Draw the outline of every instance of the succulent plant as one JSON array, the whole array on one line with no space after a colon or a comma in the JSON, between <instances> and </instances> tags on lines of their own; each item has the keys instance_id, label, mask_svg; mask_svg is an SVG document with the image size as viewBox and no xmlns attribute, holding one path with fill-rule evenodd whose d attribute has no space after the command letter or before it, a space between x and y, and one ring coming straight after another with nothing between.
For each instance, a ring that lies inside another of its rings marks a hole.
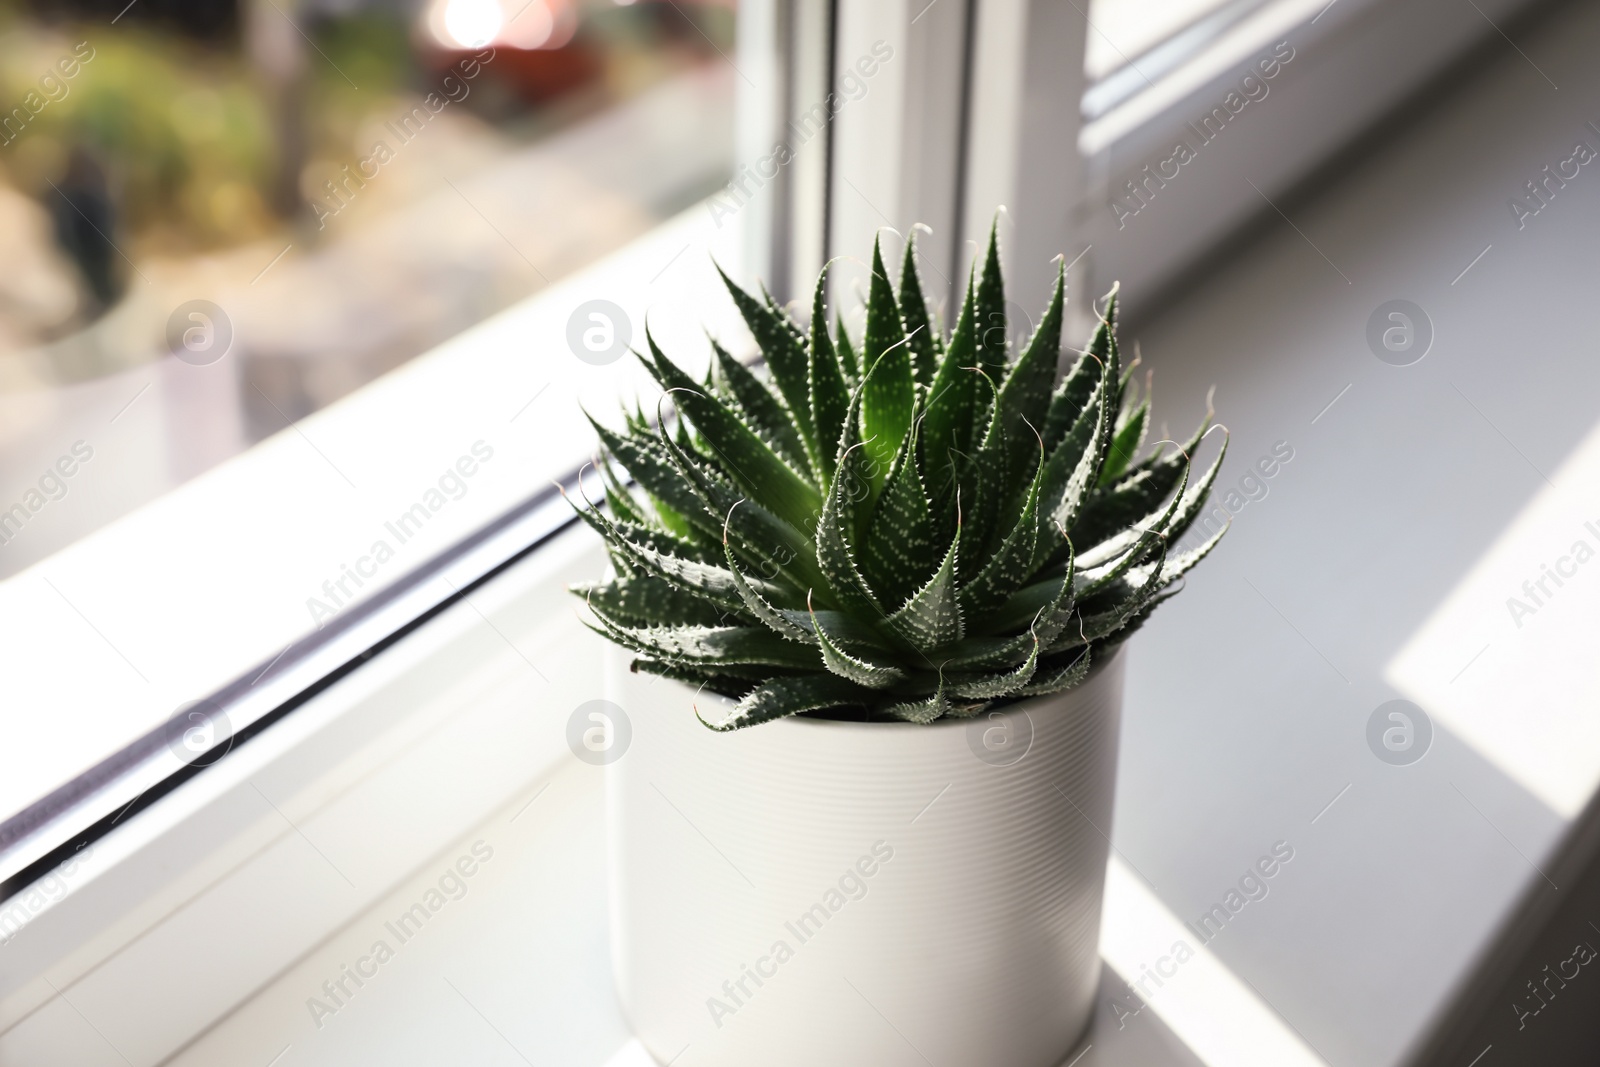
<instances>
[{"instance_id":1,"label":"succulent plant","mask_svg":"<svg viewBox=\"0 0 1600 1067\"><path fill-rule=\"evenodd\" d=\"M979 714L992 705L1070 689L1136 629L1222 536L1168 554L1202 510L1223 454L1191 485L1191 458L1210 425L1210 414L1187 443L1162 442L1141 457L1151 420L1148 386L1142 399L1117 351L1115 288L1088 345L1064 375L1058 374L1065 299L1064 267L1033 338L1013 353L994 232L980 270L974 266L954 329L946 337L929 312L908 240L896 293L875 244L863 335L852 342L841 318L830 334L825 304L828 267L817 281L808 332L763 290L756 296L722 276L765 360L765 379L714 342L711 372L698 383L664 355L648 332L643 362L676 412L653 422L636 406L619 432L597 423L605 505L578 509L607 542L614 573L604 582L580 587L600 633L637 654L632 669L670 677L737 700L732 714L708 727L731 730L797 714L918 723Z\"/></svg>"}]
</instances>

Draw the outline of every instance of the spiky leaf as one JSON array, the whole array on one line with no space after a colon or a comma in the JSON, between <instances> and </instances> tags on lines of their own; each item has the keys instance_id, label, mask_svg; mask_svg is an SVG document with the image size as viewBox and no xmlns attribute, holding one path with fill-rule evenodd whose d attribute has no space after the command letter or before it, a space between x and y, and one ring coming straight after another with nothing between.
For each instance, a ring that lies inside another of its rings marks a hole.
<instances>
[{"instance_id":1,"label":"spiky leaf","mask_svg":"<svg viewBox=\"0 0 1600 1067\"><path fill-rule=\"evenodd\" d=\"M915 399L914 381L910 350L907 344L898 309L883 262L880 245L875 241L868 303L866 328L862 345L863 375L861 414L862 437L870 463L869 475L874 488L882 485L911 426Z\"/></svg>"}]
</instances>

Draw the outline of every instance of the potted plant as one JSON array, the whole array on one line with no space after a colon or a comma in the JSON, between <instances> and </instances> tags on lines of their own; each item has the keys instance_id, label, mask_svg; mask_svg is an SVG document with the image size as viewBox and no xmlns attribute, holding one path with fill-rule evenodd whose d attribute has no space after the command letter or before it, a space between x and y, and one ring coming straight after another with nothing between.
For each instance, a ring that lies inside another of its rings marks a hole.
<instances>
[{"instance_id":1,"label":"potted plant","mask_svg":"<svg viewBox=\"0 0 1600 1067\"><path fill-rule=\"evenodd\" d=\"M763 378L716 345L708 379L693 381L649 340L644 361L676 414L653 422L636 409L620 431L600 426L605 505L579 509L610 549L608 579L580 588L599 631L621 648L607 690L632 730L626 752L607 768L614 976L633 1030L661 1064L980 1064L1055 1067L1085 1030L1099 976L1098 932L1122 688L1121 645L1222 535L1180 553L1173 547L1201 511L1223 456L1191 484L1191 458L1210 420L1182 447L1144 447L1151 417L1117 351L1115 289L1086 350L1060 372L1065 270L1031 340L1012 352L994 234L948 337L929 315L908 241L897 291L875 246L863 336L828 326L823 269L805 330L768 296L727 285L766 361Z\"/></svg>"}]
</instances>

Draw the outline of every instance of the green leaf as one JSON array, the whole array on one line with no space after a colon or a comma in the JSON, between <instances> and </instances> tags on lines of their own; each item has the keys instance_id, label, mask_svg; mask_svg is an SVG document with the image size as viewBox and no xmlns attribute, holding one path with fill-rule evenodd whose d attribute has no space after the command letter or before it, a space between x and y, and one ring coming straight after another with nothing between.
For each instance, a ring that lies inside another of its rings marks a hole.
<instances>
[{"instance_id":1,"label":"green leaf","mask_svg":"<svg viewBox=\"0 0 1600 1067\"><path fill-rule=\"evenodd\" d=\"M675 469L680 473L697 501L699 513L704 517L714 517L718 523L716 537L730 541L746 564L773 578L782 577L798 590L804 591L822 585L822 576L816 565L814 543L801 532L708 471L695 457L670 441L664 432L659 437Z\"/></svg>"},{"instance_id":2,"label":"green leaf","mask_svg":"<svg viewBox=\"0 0 1600 1067\"><path fill-rule=\"evenodd\" d=\"M949 649L949 656L940 661L941 668L959 672L1012 670L1025 661L1038 641L1030 631L1005 637L985 637L967 638Z\"/></svg>"},{"instance_id":3,"label":"green leaf","mask_svg":"<svg viewBox=\"0 0 1600 1067\"><path fill-rule=\"evenodd\" d=\"M758 283L763 302L768 307L783 326L792 334L796 341L804 345L806 341L806 334L790 316L786 308L779 304L767 289L764 283Z\"/></svg>"},{"instance_id":4,"label":"green leaf","mask_svg":"<svg viewBox=\"0 0 1600 1067\"><path fill-rule=\"evenodd\" d=\"M814 448L816 437L809 410L808 361L804 347L787 315L780 310L756 298L737 285L718 267L718 271L761 352L789 412L793 415L802 440Z\"/></svg>"},{"instance_id":5,"label":"green leaf","mask_svg":"<svg viewBox=\"0 0 1600 1067\"><path fill-rule=\"evenodd\" d=\"M777 607L743 574L741 566L734 554L731 545L724 545L728 569L732 575L736 592L751 615L783 637L806 644L815 644L816 640L810 630L793 622Z\"/></svg>"},{"instance_id":6,"label":"green leaf","mask_svg":"<svg viewBox=\"0 0 1600 1067\"><path fill-rule=\"evenodd\" d=\"M889 643L880 635L860 622L854 617L842 611L822 608L793 610L785 608L779 611L787 621L801 628L810 637L814 639L816 625L820 622L836 640L849 647L869 649L879 652L890 651Z\"/></svg>"},{"instance_id":7,"label":"green leaf","mask_svg":"<svg viewBox=\"0 0 1600 1067\"><path fill-rule=\"evenodd\" d=\"M727 732L798 714L841 707L864 706L872 699L870 691L831 674L821 674L798 677L776 678L753 689L739 701L730 717L716 723L709 722L696 711L703 724L717 732Z\"/></svg>"},{"instance_id":8,"label":"green leaf","mask_svg":"<svg viewBox=\"0 0 1600 1067\"><path fill-rule=\"evenodd\" d=\"M937 369L937 338L928 310L915 260L915 232L907 239L902 264L899 295L901 318L912 356L915 382L925 389L932 385Z\"/></svg>"},{"instance_id":9,"label":"green leaf","mask_svg":"<svg viewBox=\"0 0 1600 1067\"><path fill-rule=\"evenodd\" d=\"M668 678L736 700L746 694L758 683L780 673L778 668L738 665L729 665L719 668L689 666L662 662L643 657L635 657L630 664L630 670Z\"/></svg>"},{"instance_id":10,"label":"green leaf","mask_svg":"<svg viewBox=\"0 0 1600 1067\"><path fill-rule=\"evenodd\" d=\"M874 510L865 542L862 564L866 577L882 604L900 603L925 581L936 566L933 528L929 502L916 465L916 435L914 431L905 437L884 490Z\"/></svg>"},{"instance_id":11,"label":"green leaf","mask_svg":"<svg viewBox=\"0 0 1600 1067\"><path fill-rule=\"evenodd\" d=\"M970 278L967 291L950 343L947 347L930 390L920 434L928 486L939 510L948 510L955 497L960 461L972 448L974 412L977 396L978 373L975 369L976 352L974 288Z\"/></svg>"},{"instance_id":12,"label":"green leaf","mask_svg":"<svg viewBox=\"0 0 1600 1067\"><path fill-rule=\"evenodd\" d=\"M1072 571L1068 570L1031 582L1013 594L983 620L981 627L974 627L975 632L986 634L1015 632L1026 627L1055 601L1060 591L1064 576L1070 577Z\"/></svg>"},{"instance_id":13,"label":"green leaf","mask_svg":"<svg viewBox=\"0 0 1600 1067\"><path fill-rule=\"evenodd\" d=\"M1067 436L1088 404L1101 378L1103 361L1084 352L1053 391L1041 433L1048 451L1053 452Z\"/></svg>"},{"instance_id":14,"label":"green leaf","mask_svg":"<svg viewBox=\"0 0 1600 1067\"><path fill-rule=\"evenodd\" d=\"M862 365L850 340L842 313L836 319L836 346L841 366L847 381L853 382L858 381L862 372Z\"/></svg>"},{"instance_id":15,"label":"green leaf","mask_svg":"<svg viewBox=\"0 0 1600 1067\"><path fill-rule=\"evenodd\" d=\"M822 665L817 649L790 641L768 630L753 626L700 626L694 625L629 627L598 604L590 602L590 610L602 623L606 634L624 646L669 663L717 667L728 664L761 665L816 670Z\"/></svg>"},{"instance_id":16,"label":"green leaf","mask_svg":"<svg viewBox=\"0 0 1600 1067\"><path fill-rule=\"evenodd\" d=\"M951 703L948 691L941 674L935 694L925 699L891 704L883 709L885 714L897 719L917 724L928 724L947 716L965 716L976 709L976 705Z\"/></svg>"},{"instance_id":17,"label":"green leaf","mask_svg":"<svg viewBox=\"0 0 1600 1067\"><path fill-rule=\"evenodd\" d=\"M996 699L1013 694L1030 681L1036 670L1041 645L1037 638L1030 635L1030 648L1027 656L1021 664L1011 671L970 677L964 677L950 685L950 690L955 696L988 700Z\"/></svg>"},{"instance_id":18,"label":"green leaf","mask_svg":"<svg viewBox=\"0 0 1600 1067\"><path fill-rule=\"evenodd\" d=\"M830 265L824 265L815 288L813 304L811 340L809 349L808 378L810 394L810 408L817 435L817 443L813 466L822 485L834 476L839 448L850 406L850 392L828 333L825 305L826 281Z\"/></svg>"},{"instance_id":19,"label":"green leaf","mask_svg":"<svg viewBox=\"0 0 1600 1067\"><path fill-rule=\"evenodd\" d=\"M1102 364L1102 377L1078 423L1043 466L1044 498L1040 511L1043 522L1059 536L1062 531L1071 531L1087 494L1096 481L1108 439L1106 431L1110 424L1108 391L1112 382L1109 364ZM1061 541L1045 537L1042 543L1059 545ZM1053 560L1062 549L1053 547L1049 559Z\"/></svg>"},{"instance_id":20,"label":"green leaf","mask_svg":"<svg viewBox=\"0 0 1600 1067\"><path fill-rule=\"evenodd\" d=\"M1046 645L1055 640L1071 619L1075 602L1073 598L1073 567L1070 558L1066 569L1052 577L1025 587L1011 596L985 620L985 628L989 633L1014 634L1009 637L975 637L966 639L950 649L946 665L955 669L968 670L980 667L1014 667L1028 646L1021 638L1031 635ZM1015 634L1018 627L1026 625L1027 629L1022 635ZM996 618L1004 622L997 625Z\"/></svg>"},{"instance_id":21,"label":"green leaf","mask_svg":"<svg viewBox=\"0 0 1600 1067\"><path fill-rule=\"evenodd\" d=\"M1132 544L1119 556L1093 567L1085 566L1080 568L1075 579L1074 598L1079 601L1089 598L1108 586L1149 556L1152 548L1164 547L1166 542L1159 532L1147 532L1141 531Z\"/></svg>"},{"instance_id":22,"label":"green leaf","mask_svg":"<svg viewBox=\"0 0 1600 1067\"><path fill-rule=\"evenodd\" d=\"M855 440L854 417L859 404L860 392L859 388L852 402L851 413L837 466L837 471L817 527L816 542L817 563L836 604L846 610L874 620L882 618L883 610L857 565L852 539L864 501L870 494L870 482L866 476L864 450Z\"/></svg>"},{"instance_id":23,"label":"green leaf","mask_svg":"<svg viewBox=\"0 0 1600 1067\"><path fill-rule=\"evenodd\" d=\"M1174 543L1185 534L1203 510L1226 454L1230 438L1225 430L1223 442L1218 454L1204 476L1183 494L1183 499L1167 528L1167 537Z\"/></svg>"},{"instance_id":24,"label":"green leaf","mask_svg":"<svg viewBox=\"0 0 1600 1067\"><path fill-rule=\"evenodd\" d=\"M938 571L892 615L886 621L886 628L915 648L925 653L962 639L964 629L956 585L956 562L959 540L953 537Z\"/></svg>"},{"instance_id":25,"label":"green leaf","mask_svg":"<svg viewBox=\"0 0 1600 1067\"><path fill-rule=\"evenodd\" d=\"M731 356L719 343L712 339L711 343L714 353L713 368L717 385L726 390L733 399L755 433L797 471L804 472L810 469L809 460L794 424L782 404L750 370Z\"/></svg>"},{"instance_id":26,"label":"green leaf","mask_svg":"<svg viewBox=\"0 0 1600 1067\"><path fill-rule=\"evenodd\" d=\"M1007 461L1010 429L1002 421L985 419L990 428L973 454L961 457L959 476L961 491L962 526L961 577L963 582L969 581L990 556L989 546L995 532L1015 516L1006 515L1006 507L1012 494ZM980 374L975 379L980 390L990 389L989 379ZM980 405L992 410L995 398L979 396ZM1017 427L1018 432L1027 433L1026 427Z\"/></svg>"},{"instance_id":27,"label":"green leaf","mask_svg":"<svg viewBox=\"0 0 1600 1067\"><path fill-rule=\"evenodd\" d=\"M1021 471L1032 445L1032 433L1022 432L1025 426L1038 433L1045 422L1059 359L1065 292L1065 270L1058 270L1057 282L1045 314L1027 349L1006 375L997 397L997 423L1010 429L1007 457L1008 470Z\"/></svg>"},{"instance_id":28,"label":"green leaf","mask_svg":"<svg viewBox=\"0 0 1600 1067\"><path fill-rule=\"evenodd\" d=\"M1049 695L1073 688L1086 678L1091 666L1091 653L1086 649L1075 658L1064 664L1046 666L1042 665L1031 682L1017 691L1017 696L1038 696Z\"/></svg>"},{"instance_id":29,"label":"green leaf","mask_svg":"<svg viewBox=\"0 0 1600 1067\"><path fill-rule=\"evenodd\" d=\"M744 608L731 574L722 568L679 556L653 542L652 535L671 536L648 528L628 527L614 524L594 508L580 508L573 504L574 508L582 519L599 533L611 547L623 553L633 568L641 574L661 579L726 611L743 612Z\"/></svg>"},{"instance_id":30,"label":"green leaf","mask_svg":"<svg viewBox=\"0 0 1600 1067\"><path fill-rule=\"evenodd\" d=\"M1184 575L1206 557L1215 548L1227 531L1229 526L1225 526L1196 547L1181 553L1169 561L1163 561L1164 567L1155 563L1145 564L1129 573L1130 580L1144 580L1152 570L1159 574L1161 589L1169 586Z\"/></svg>"},{"instance_id":31,"label":"green leaf","mask_svg":"<svg viewBox=\"0 0 1600 1067\"><path fill-rule=\"evenodd\" d=\"M647 342L655 361L647 364L662 387L671 392L674 404L692 421L708 449L715 456L724 473L751 498L797 528L806 529L822 505L820 494L720 401L708 395L663 355L647 330Z\"/></svg>"},{"instance_id":32,"label":"green leaf","mask_svg":"<svg viewBox=\"0 0 1600 1067\"><path fill-rule=\"evenodd\" d=\"M1075 626L1068 626L1048 649L1052 652L1088 645L1117 633L1133 618L1154 603L1164 586L1160 580L1166 560L1163 545L1155 560L1139 568L1130 570L1102 588L1095 596L1080 605L1082 611Z\"/></svg>"},{"instance_id":33,"label":"green leaf","mask_svg":"<svg viewBox=\"0 0 1600 1067\"><path fill-rule=\"evenodd\" d=\"M1029 488L1021 514L997 550L973 579L961 590L960 597L963 610L969 617L976 617L996 607L1024 585L1034 571L1034 554L1038 536L1038 513L1039 493L1044 469L1041 464Z\"/></svg>"},{"instance_id":34,"label":"green leaf","mask_svg":"<svg viewBox=\"0 0 1600 1067\"><path fill-rule=\"evenodd\" d=\"M820 646L823 661L829 671L859 685L874 689L886 688L905 678L905 671L891 664L877 662L848 652L831 636L813 612L813 632Z\"/></svg>"},{"instance_id":35,"label":"green leaf","mask_svg":"<svg viewBox=\"0 0 1600 1067\"><path fill-rule=\"evenodd\" d=\"M882 485L911 425L915 403L915 391L911 358L892 289L883 264L880 244L875 242L869 291L867 319L862 351L863 368L861 418L862 436L871 465L870 479L875 490Z\"/></svg>"},{"instance_id":36,"label":"green leaf","mask_svg":"<svg viewBox=\"0 0 1600 1067\"><path fill-rule=\"evenodd\" d=\"M1117 402L1112 405L1113 410L1118 410L1120 403L1121 366L1115 331L1120 286L1115 284L1105 297L1106 310L1099 318L1096 330L1092 337L1087 352L1101 363L1110 365L1111 379L1117 386Z\"/></svg>"},{"instance_id":37,"label":"green leaf","mask_svg":"<svg viewBox=\"0 0 1600 1067\"><path fill-rule=\"evenodd\" d=\"M651 525L646 513L628 490L616 476L611 464L611 456L603 452L596 465L600 474L604 488L606 502L613 515L622 520L639 525Z\"/></svg>"},{"instance_id":38,"label":"green leaf","mask_svg":"<svg viewBox=\"0 0 1600 1067\"><path fill-rule=\"evenodd\" d=\"M1147 535L1154 534L1170 541L1168 533L1185 495L1184 490L1187 485L1187 472L1185 468L1178 488L1166 505L1140 517L1138 521L1125 526L1117 534L1085 551L1079 558L1079 565L1087 570L1100 566L1144 539L1148 543Z\"/></svg>"},{"instance_id":39,"label":"green leaf","mask_svg":"<svg viewBox=\"0 0 1600 1067\"><path fill-rule=\"evenodd\" d=\"M661 578L649 576L601 583L574 585L571 590L592 604L598 604L613 618L628 626L655 625L671 622L710 626L726 623L728 614L714 603Z\"/></svg>"},{"instance_id":40,"label":"green leaf","mask_svg":"<svg viewBox=\"0 0 1600 1067\"><path fill-rule=\"evenodd\" d=\"M1149 405L1147 401L1139 405L1115 432L1108 450L1105 466L1101 472L1099 484L1105 486L1112 484L1126 471L1142 447L1148 425Z\"/></svg>"},{"instance_id":41,"label":"green leaf","mask_svg":"<svg viewBox=\"0 0 1600 1067\"><path fill-rule=\"evenodd\" d=\"M976 325L977 347L980 364L993 381L1000 382L1009 359L1007 341L1007 319L1004 290L998 249L997 217L992 224L983 268L978 283L976 297Z\"/></svg>"},{"instance_id":42,"label":"green leaf","mask_svg":"<svg viewBox=\"0 0 1600 1067\"><path fill-rule=\"evenodd\" d=\"M653 498L687 524L706 534L720 534L715 521L703 511L699 497L678 471L665 449L652 438L620 435L603 426L590 416L589 420L603 443L605 450L615 457Z\"/></svg>"},{"instance_id":43,"label":"green leaf","mask_svg":"<svg viewBox=\"0 0 1600 1067\"><path fill-rule=\"evenodd\" d=\"M1161 505L1172 493L1184 476L1187 464L1181 462L1171 466L1142 467L1126 475L1109 488L1102 488L1090 494L1075 523L1073 534L1084 544L1097 544L1125 532L1131 527L1146 525L1142 520Z\"/></svg>"}]
</instances>

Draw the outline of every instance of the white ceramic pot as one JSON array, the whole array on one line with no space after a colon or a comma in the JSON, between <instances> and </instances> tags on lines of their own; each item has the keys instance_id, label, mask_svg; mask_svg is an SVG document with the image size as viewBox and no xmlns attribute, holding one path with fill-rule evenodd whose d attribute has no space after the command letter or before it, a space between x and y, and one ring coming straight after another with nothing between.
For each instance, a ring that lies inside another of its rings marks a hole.
<instances>
[{"instance_id":1,"label":"white ceramic pot","mask_svg":"<svg viewBox=\"0 0 1600 1067\"><path fill-rule=\"evenodd\" d=\"M1113 657L1073 692L1014 705L1003 717L920 726L789 719L730 734L714 734L695 721L695 704L711 720L726 714L726 702L674 682L628 671L620 653L610 671L610 698L626 712L632 736L607 771L613 964L620 1003L636 1035L660 1063L681 1067L928 1067L928 1063L1017 1067L1057 1067L1086 1029L1100 973L1097 944L1111 813L1122 686L1122 656Z\"/></svg>"}]
</instances>

